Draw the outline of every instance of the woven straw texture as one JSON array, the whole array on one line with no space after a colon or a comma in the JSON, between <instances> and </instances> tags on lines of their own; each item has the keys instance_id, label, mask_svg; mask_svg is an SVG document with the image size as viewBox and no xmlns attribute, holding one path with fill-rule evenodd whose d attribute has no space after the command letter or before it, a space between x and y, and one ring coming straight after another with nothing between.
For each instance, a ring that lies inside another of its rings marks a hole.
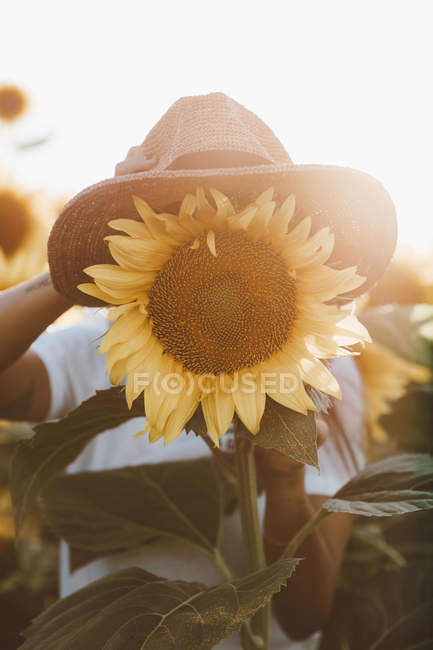
<instances>
[{"instance_id":1,"label":"woven straw texture","mask_svg":"<svg viewBox=\"0 0 433 650\"><path fill-rule=\"evenodd\" d=\"M357 265L360 274L367 277L366 283L351 296L361 293L374 284L384 272L394 251L396 240L396 219L394 206L387 192L380 183L365 173L345 168L315 165L294 165L274 133L255 115L233 100L220 93L183 98L174 103L144 140L145 150L158 156L158 165L150 171L107 179L82 191L66 205L53 227L48 244L48 253L51 273L55 288L73 302L93 306L102 303L76 290L77 283L90 281L82 269L93 264L113 262L104 237L114 233L107 224L111 219L124 218L139 219L133 204L132 195L136 194L144 199L158 212L177 205L187 192L194 192L198 184L207 189L213 187L228 195L236 207L241 208L270 186L274 187L277 201L284 200L289 193L296 193L295 222L306 216L311 216L314 230L329 224L336 236L336 245L331 262L340 268ZM218 152L218 160L232 160L232 151L249 155L255 166L220 167L216 169L190 169L194 155L205 151Z\"/></svg>"}]
</instances>

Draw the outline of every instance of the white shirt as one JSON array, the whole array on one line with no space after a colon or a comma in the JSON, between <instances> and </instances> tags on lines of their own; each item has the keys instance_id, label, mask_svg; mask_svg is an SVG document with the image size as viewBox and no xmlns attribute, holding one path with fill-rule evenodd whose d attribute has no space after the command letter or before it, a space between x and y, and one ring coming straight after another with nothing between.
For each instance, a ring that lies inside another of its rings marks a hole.
<instances>
[{"instance_id":1,"label":"white shirt","mask_svg":"<svg viewBox=\"0 0 433 650\"><path fill-rule=\"evenodd\" d=\"M97 349L101 335L108 329L109 323L101 311L88 309L83 323L63 330L50 330L41 335L32 347L45 364L50 381L51 399L48 420L61 418L98 390L104 390L111 386L105 371L105 356L98 355ZM69 570L68 545L62 540L60 558L60 591L62 597L112 572L131 566L139 566L154 574L177 580L198 581L211 585L222 581L221 575L210 559L185 543L162 538L141 549L120 553L96 560L71 574ZM136 439L133 434L144 429L144 419L136 418L95 437L68 468L67 472L93 471L147 463L156 463L207 456L211 453L201 438L183 433L164 448L162 440L150 445L146 436ZM364 440L350 438L352 461L348 461L340 440L335 440L330 436L319 450L320 474L314 467L306 466L305 482L306 492L312 494L332 495L357 472L356 463L360 469L366 464L363 449ZM343 406L347 408L348 422L353 422L353 432L363 432L363 394L360 376L352 359L346 357L333 362L333 372L342 384ZM238 510L224 520L222 552L234 575L240 576L246 572L239 513ZM274 617L271 624L270 648L277 650L312 650L317 647L319 635L314 635L309 640L299 643L290 642ZM237 650L241 647L238 632L218 644L221 650ZM258 504L261 522L264 516L265 498L262 494ZM221 440L223 449L228 440L225 435Z\"/></svg>"}]
</instances>

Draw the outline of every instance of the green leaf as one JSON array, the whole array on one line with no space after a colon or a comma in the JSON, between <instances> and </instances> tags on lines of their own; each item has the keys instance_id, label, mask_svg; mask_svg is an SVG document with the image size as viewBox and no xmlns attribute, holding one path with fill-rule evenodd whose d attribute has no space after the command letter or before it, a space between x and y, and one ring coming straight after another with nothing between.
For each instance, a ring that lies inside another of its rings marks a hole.
<instances>
[{"instance_id":1,"label":"green leaf","mask_svg":"<svg viewBox=\"0 0 433 650\"><path fill-rule=\"evenodd\" d=\"M425 335L427 326L433 323L433 305L415 305L409 306L389 305L366 310L357 317L366 326L373 340L385 346L403 358L414 363L429 364L429 346Z\"/></svg>"},{"instance_id":2,"label":"green leaf","mask_svg":"<svg viewBox=\"0 0 433 650\"><path fill-rule=\"evenodd\" d=\"M277 592L296 568L298 560L280 560L263 570L234 581L220 584L210 588L196 582L170 581L151 574L139 568L123 570L99 580L78 591L47 609L24 633L26 641L19 647L23 650L84 650L100 648L107 650L192 650L207 650L236 630Z\"/></svg>"},{"instance_id":3,"label":"green leaf","mask_svg":"<svg viewBox=\"0 0 433 650\"><path fill-rule=\"evenodd\" d=\"M258 434L253 435L239 422L239 434L255 444L264 448L275 449L299 462L313 466L319 469L317 449L317 434L314 413L310 411L306 416L284 407L267 396L265 409Z\"/></svg>"},{"instance_id":4,"label":"green leaf","mask_svg":"<svg viewBox=\"0 0 433 650\"><path fill-rule=\"evenodd\" d=\"M405 643L414 643L422 642L426 642L423 638L426 628L430 628L431 634L431 617L433 609L433 598L425 602L421 603L417 608L407 613L395 623L371 646L371 650L393 650Z\"/></svg>"},{"instance_id":5,"label":"green leaf","mask_svg":"<svg viewBox=\"0 0 433 650\"><path fill-rule=\"evenodd\" d=\"M227 483L224 487L216 467L213 458L204 457L199 459L128 467L97 472L85 472L57 477L51 481L43 492L43 501L49 524L58 536L63 538L76 548L90 553L92 561L96 557L137 547L156 537L164 536L182 540L213 557L220 543L222 517L226 507L234 497L233 491ZM77 553L74 560L79 562L86 558L86 554ZM72 568L76 569L79 565L75 564Z\"/></svg>"},{"instance_id":6,"label":"green leaf","mask_svg":"<svg viewBox=\"0 0 433 650\"><path fill-rule=\"evenodd\" d=\"M363 531L361 535L351 535L345 555L333 608L322 637L321 650L370 650L379 639L383 640L391 633L389 648L393 650L412 650L433 647L427 643L433 635L431 616L419 617L417 625L408 627L402 634L392 634L393 629L419 608L420 604L432 599L433 590L433 556L430 541L433 537L433 510L377 519L357 518L351 531ZM380 530L387 544L405 558L405 566L398 568L394 558L389 557L369 543L365 532L372 527ZM341 638L345 643L338 645Z\"/></svg>"},{"instance_id":7,"label":"green leaf","mask_svg":"<svg viewBox=\"0 0 433 650\"><path fill-rule=\"evenodd\" d=\"M419 510L427 510L433 508L433 457L428 454L402 454L396 456L392 456L369 465L341 488L334 496L323 504L323 508L329 511L349 513L359 515L379 517L402 514Z\"/></svg>"},{"instance_id":8,"label":"green leaf","mask_svg":"<svg viewBox=\"0 0 433 650\"><path fill-rule=\"evenodd\" d=\"M190 420L186 423L185 428L187 432L193 431L197 436L206 436L208 435L206 423L204 417L200 403Z\"/></svg>"},{"instance_id":9,"label":"green leaf","mask_svg":"<svg viewBox=\"0 0 433 650\"><path fill-rule=\"evenodd\" d=\"M136 405L129 412L122 388L117 387L103 391L99 391L60 421L41 424L35 427L35 435L29 439L20 442L12 462L10 486L17 536L20 531L25 518L39 492L53 476L63 471L81 452L89 441L99 433L115 427L130 419L144 416L142 404Z\"/></svg>"}]
</instances>

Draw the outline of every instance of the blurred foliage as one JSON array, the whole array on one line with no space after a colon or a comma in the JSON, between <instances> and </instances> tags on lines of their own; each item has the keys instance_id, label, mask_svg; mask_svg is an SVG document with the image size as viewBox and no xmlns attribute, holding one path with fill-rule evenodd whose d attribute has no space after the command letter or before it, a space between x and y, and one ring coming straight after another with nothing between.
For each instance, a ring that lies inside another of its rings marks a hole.
<instances>
[{"instance_id":1,"label":"blurred foliage","mask_svg":"<svg viewBox=\"0 0 433 650\"><path fill-rule=\"evenodd\" d=\"M14 540L14 529L12 508L8 486L8 479L11 460L17 441L27 438L31 435L31 427L25 423L11 423L0 420L0 609L1 613L0 646L1 650L15 650L21 641L20 634L29 621L37 615L58 597L58 576L57 572L58 554L58 542L45 524L41 509L37 506L25 525L22 538L17 544Z\"/></svg>"},{"instance_id":2,"label":"blurred foliage","mask_svg":"<svg viewBox=\"0 0 433 650\"><path fill-rule=\"evenodd\" d=\"M433 304L433 258L432 251L421 255L411 248L403 247L398 248L392 261L384 275L369 293L369 307L384 305L412 305L426 303Z\"/></svg>"},{"instance_id":3,"label":"blurred foliage","mask_svg":"<svg viewBox=\"0 0 433 650\"><path fill-rule=\"evenodd\" d=\"M332 613L323 635L320 650L426 650L433 647L433 511L423 511L385 519L356 519L346 553ZM427 305L389 306L370 310L360 316L375 339L408 361L422 363L433 369L433 339L432 332L433 308ZM431 382L423 385L411 384L404 395L393 403L391 412L380 417L380 423L388 434L388 440L383 443L373 442L371 452L375 458L386 457L401 451L433 453L433 386Z\"/></svg>"},{"instance_id":4,"label":"blurred foliage","mask_svg":"<svg viewBox=\"0 0 433 650\"><path fill-rule=\"evenodd\" d=\"M427 510L385 520L367 521L363 519L357 521L346 553L332 615L324 632L320 650L408 650L412 648L433 648L433 640L433 513Z\"/></svg>"}]
</instances>

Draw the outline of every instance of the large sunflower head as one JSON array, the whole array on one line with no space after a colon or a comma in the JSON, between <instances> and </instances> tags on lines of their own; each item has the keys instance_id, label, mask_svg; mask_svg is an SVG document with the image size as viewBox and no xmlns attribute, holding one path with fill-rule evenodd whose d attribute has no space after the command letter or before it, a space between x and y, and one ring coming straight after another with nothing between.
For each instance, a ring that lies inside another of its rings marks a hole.
<instances>
[{"instance_id":1,"label":"large sunflower head","mask_svg":"<svg viewBox=\"0 0 433 650\"><path fill-rule=\"evenodd\" d=\"M0 291L32 277L43 270L46 263L46 244L53 215L52 205L44 193L25 193L15 185L9 176L0 174Z\"/></svg>"},{"instance_id":2,"label":"large sunflower head","mask_svg":"<svg viewBox=\"0 0 433 650\"><path fill-rule=\"evenodd\" d=\"M22 116L27 110L29 104L27 95L17 86L9 84L2 84L0 87L0 118L6 122L12 122Z\"/></svg>"},{"instance_id":3,"label":"large sunflower head","mask_svg":"<svg viewBox=\"0 0 433 650\"><path fill-rule=\"evenodd\" d=\"M368 339L368 334L352 314L329 302L361 285L364 279L358 276L354 267L338 270L326 264L333 250L334 238L327 226L311 236L311 221L308 217L290 229L295 207L295 198L292 194L278 207L273 199L273 188L269 189L248 205L236 210L229 198L213 188L208 196L200 186L195 193L186 195L177 213L157 213L141 198L133 196L141 221L119 219L109 222L112 228L123 233L106 237L115 264L102 264L84 269L95 282L79 285L82 291L115 306L110 313L115 321L100 346L100 353L107 353L107 370L113 383L120 384L127 374L126 395L129 405L144 391L147 426L152 441L164 436L166 443L177 436L200 403L211 436L216 444L228 428L235 412L252 433L258 433L267 395L289 408L304 413L315 407L305 389L305 383L339 398L339 387L323 360L350 354L346 346Z\"/></svg>"}]
</instances>

